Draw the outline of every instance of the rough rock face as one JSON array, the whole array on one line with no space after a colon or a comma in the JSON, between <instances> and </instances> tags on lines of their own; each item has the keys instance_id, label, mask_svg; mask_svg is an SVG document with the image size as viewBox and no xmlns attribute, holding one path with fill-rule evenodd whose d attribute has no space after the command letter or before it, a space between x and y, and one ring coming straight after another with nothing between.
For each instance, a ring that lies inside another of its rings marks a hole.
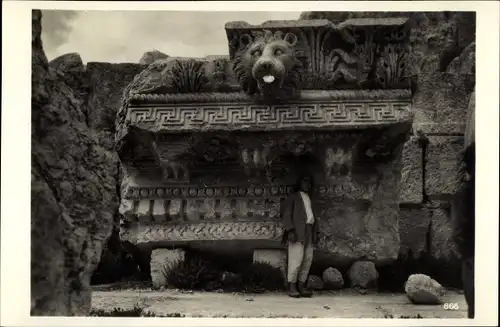
<instances>
[{"instance_id":1,"label":"rough rock face","mask_svg":"<svg viewBox=\"0 0 500 327\"><path fill-rule=\"evenodd\" d=\"M475 90L474 90L471 95L469 102L467 121L466 129L464 137L464 148L465 148L470 144L475 141Z\"/></svg>"},{"instance_id":2,"label":"rough rock face","mask_svg":"<svg viewBox=\"0 0 500 327\"><path fill-rule=\"evenodd\" d=\"M405 285L405 290L409 299L415 304L441 304L441 299L445 292L444 288L436 281L430 277L426 275L422 274L412 274L408 279Z\"/></svg>"},{"instance_id":3,"label":"rough rock face","mask_svg":"<svg viewBox=\"0 0 500 327\"><path fill-rule=\"evenodd\" d=\"M323 281L327 289L341 289L344 285L344 281L342 275L338 269L332 267L328 267L323 273L322 278L323 276Z\"/></svg>"},{"instance_id":4,"label":"rough rock face","mask_svg":"<svg viewBox=\"0 0 500 327\"><path fill-rule=\"evenodd\" d=\"M365 289L376 286L378 277L378 273L374 263L370 261L357 261L350 267L347 274L350 281L351 287L359 287Z\"/></svg>"},{"instance_id":5,"label":"rough rock face","mask_svg":"<svg viewBox=\"0 0 500 327\"><path fill-rule=\"evenodd\" d=\"M141 72L146 67L143 65L130 63L116 64L93 62L87 64L87 73L89 77L89 82L91 86L90 95L88 101L89 110L88 121L89 126L93 129L102 145L107 149L114 152L115 119L117 112L121 105L123 91L128 84L134 79L135 75Z\"/></svg>"},{"instance_id":6,"label":"rough rock face","mask_svg":"<svg viewBox=\"0 0 500 327\"><path fill-rule=\"evenodd\" d=\"M159 59L165 59L169 58L169 56L157 50L152 50L154 51L149 51L144 53L139 62L142 65L148 65L154 62Z\"/></svg>"},{"instance_id":7,"label":"rough rock face","mask_svg":"<svg viewBox=\"0 0 500 327\"><path fill-rule=\"evenodd\" d=\"M401 244L400 253L405 257L411 253L417 259L421 254L427 252L428 248L427 240L431 222L431 211L427 208L404 208L400 210L399 231L400 229Z\"/></svg>"},{"instance_id":8,"label":"rough rock face","mask_svg":"<svg viewBox=\"0 0 500 327\"><path fill-rule=\"evenodd\" d=\"M71 88L49 64L42 47L41 35L41 11L34 10L32 16L32 171L31 198L31 315L87 315L90 309L90 278L100 259L103 246L111 232L113 216L118 204L115 181L112 175L116 173L117 163L92 137L86 122L82 104Z\"/></svg>"}]
</instances>

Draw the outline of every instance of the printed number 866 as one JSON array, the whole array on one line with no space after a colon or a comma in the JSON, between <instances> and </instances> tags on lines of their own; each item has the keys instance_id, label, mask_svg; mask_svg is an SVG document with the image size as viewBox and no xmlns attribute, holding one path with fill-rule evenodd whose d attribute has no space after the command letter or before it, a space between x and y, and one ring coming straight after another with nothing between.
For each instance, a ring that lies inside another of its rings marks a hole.
<instances>
[{"instance_id":1,"label":"printed number 866","mask_svg":"<svg viewBox=\"0 0 500 327\"><path fill-rule=\"evenodd\" d=\"M459 308L459 304L457 303L444 303L443 308L445 310L458 310Z\"/></svg>"}]
</instances>

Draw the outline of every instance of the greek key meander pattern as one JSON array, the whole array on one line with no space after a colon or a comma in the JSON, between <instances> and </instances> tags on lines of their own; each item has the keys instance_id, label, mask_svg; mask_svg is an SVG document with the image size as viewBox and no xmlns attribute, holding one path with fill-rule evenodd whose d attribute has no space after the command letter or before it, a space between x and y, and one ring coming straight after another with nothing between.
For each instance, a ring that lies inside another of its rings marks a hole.
<instances>
[{"instance_id":1,"label":"greek key meander pattern","mask_svg":"<svg viewBox=\"0 0 500 327\"><path fill-rule=\"evenodd\" d=\"M284 230L280 222L274 221L263 221L261 222L228 222L206 223L187 224L148 226L149 225L140 225L133 229L128 230L123 232L123 239L136 243L156 241L194 241L217 240L253 240L257 239L274 240L279 241Z\"/></svg>"},{"instance_id":2,"label":"greek key meander pattern","mask_svg":"<svg viewBox=\"0 0 500 327\"><path fill-rule=\"evenodd\" d=\"M374 125L388 123L394 123L411 118L409 110L409 104L405 102L383 103L326 103L304 104L272 105L237 105L233 104L201 105L197 106L189 105L177 105L146 107L129 107L128 118L132 125L140 125L149 127L153 125L161 129L167 128L171 130L201 127L206 128L258 127L265 128L274 127L278 128L297 127L326 127L348 125Z\"/></svg>"}]
</instances>

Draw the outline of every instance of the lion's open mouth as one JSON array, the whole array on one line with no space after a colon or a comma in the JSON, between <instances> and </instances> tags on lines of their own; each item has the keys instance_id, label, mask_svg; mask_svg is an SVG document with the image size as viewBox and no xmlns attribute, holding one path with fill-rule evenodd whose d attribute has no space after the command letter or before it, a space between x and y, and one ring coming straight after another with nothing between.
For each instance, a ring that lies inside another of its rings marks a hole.
<instances>
[{"instance_id":1,"label":"lion's open mouth","mask_svg":"<svg viewBox=\"0 0 500 327\"><path fill-rule=\"evenodd\" d=\"M266 83L270 83L274 82L275 78L273 75L267 75L263 77L263 81Z\"/></svg>"}]
</instances>

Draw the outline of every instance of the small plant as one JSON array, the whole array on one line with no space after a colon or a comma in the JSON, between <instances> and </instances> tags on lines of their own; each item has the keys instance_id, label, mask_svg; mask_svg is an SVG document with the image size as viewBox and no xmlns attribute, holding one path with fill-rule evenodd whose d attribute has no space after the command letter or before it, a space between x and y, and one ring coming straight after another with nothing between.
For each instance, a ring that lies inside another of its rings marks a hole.
<instances>
[{"instance_id":1,"label":"small plant","mask_svg":"<svg viewBox=\"0 0 500 327\"><path fill-rule=\"evenodd\" d=\"M198 290L204 289L205 290L213 290L221 287L221 271L214 265L200 255L192 255L184 260L176 261L173 265L169 266L164 270L167 286L174 287L179 289Z\"/></svg>"},{"instance_id":2,"label":"small plant","mask_svg":"<svg viewBox=\"0 0 500 327\"><path fill-rule=\"evenodd\" d=\"M97 309L99 310L92 309L89 316L102 317L185 317L185 315L177 312L158 315L153 312L146 311L137 304L131 309L126 310L121 308L115 308L111 311L106 311L102 309Z\"/></svg>"},{"instance_id":3,"label":"small plant","mask_svg":"<svg viewBox=\"0 0 500 327\"><path fill-rule=\"evenodd\" d=\"M92 309L89 315L91 316L108 317L141 317L141 316L143 309L141 308L137 305L135 305L132 309L124 310L126 309L119 308L115 308L111 311L106 311L102 309L97 309L99 310Z\"/></svg>"},{"instance_id":4,"label":"small plant","mask_svg":"<svg viewBox=\"0 0 500 327\"><path fill-rule=\"evenodd\" d=\"M422 319L423 317L419 314L413 316L409 316L403 315L399 316L399 319ZM383 316L385 317L384 318L388 319L392 319L395 317L391 314L387 314Z\"/></svg>"},{"instance_id":5,"label":"small plant","mask_svg":"<svg viewBox=\"0 0 500 327\"><path fill-rule=\"evenodd\" d=\"M285 285L285 281L281 269L274 267L267 263L260 262L258 263L254 263L247 268L243 270L242 275L242 285L243 291L253 293L261 293L267 291L276 291L283 290Z\"/></svg>"}]
</instances>

